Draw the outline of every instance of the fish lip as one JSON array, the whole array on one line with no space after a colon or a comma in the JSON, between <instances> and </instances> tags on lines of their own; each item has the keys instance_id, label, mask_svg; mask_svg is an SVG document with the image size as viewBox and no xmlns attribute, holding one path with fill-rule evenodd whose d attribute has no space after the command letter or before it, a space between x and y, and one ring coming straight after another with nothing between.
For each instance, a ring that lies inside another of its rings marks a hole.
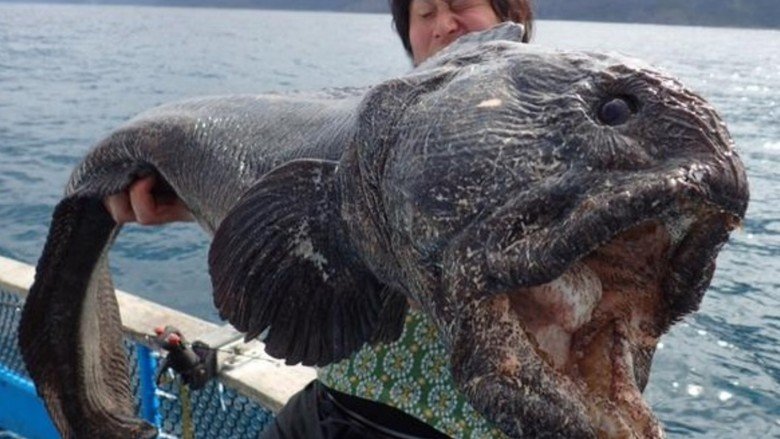
<instances>
[{"instance_id":1,"label":"fish lip","mask_svg":"<svg viewBox=\"0 0 780 439\"><path fill-rule=\"evenodd\" d=\"M675 237L672 250L677 261L682 262L681 255L696 259L703 272L699 274L693 270L678 271L666 286L670 294L684 290L684 285L697 285L704 288L699 275L706 274L705 261L714 257L728 238L728 233L741 225L747 206L746 186L731 185L727 191L717 190L726 186L722 184L715 185L684 183L674 179L663 179L653 182L642 179L625 185L611 196L598 198L600 206L595 206L592 200L600 195L586 196L572 206L569 216L577 215L580 220L560 222L511 242L506 242L506 235L492 226L491 221L502 215L522 219L522 215L509 210L485 221L480 226L493 229L481 236L486 248L484 255L486 286L481 292L470 292L476 296L490 295L520 287L532 287L548 283L559 277L575 263L609 242L620 234L646 221L661 220ZM676 270L685 264L675 264ZM708 235L719 239L706 239Z\"/></svg>"}]
</instances>

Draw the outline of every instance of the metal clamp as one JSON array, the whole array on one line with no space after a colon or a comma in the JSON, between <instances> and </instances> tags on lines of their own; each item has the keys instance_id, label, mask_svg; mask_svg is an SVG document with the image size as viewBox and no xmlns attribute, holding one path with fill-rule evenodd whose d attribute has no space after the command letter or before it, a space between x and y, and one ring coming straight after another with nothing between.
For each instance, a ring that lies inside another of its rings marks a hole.
<instances>
[{"instance_id":1,"label":"metal clamp","mask_svg":"<svg viewBox=\"0 0 780 439\"><path fill-rule=\"evenodd\" d=\"M217 375L217 350L200 341L188 343L181 332L173 326L155 328L155 342L162 349L168 352L158 374L157 380L159 384L164 373L170 370L178 374L186 385L195 390L203 388L208 382Z\"/></svg>"}]
</instances>

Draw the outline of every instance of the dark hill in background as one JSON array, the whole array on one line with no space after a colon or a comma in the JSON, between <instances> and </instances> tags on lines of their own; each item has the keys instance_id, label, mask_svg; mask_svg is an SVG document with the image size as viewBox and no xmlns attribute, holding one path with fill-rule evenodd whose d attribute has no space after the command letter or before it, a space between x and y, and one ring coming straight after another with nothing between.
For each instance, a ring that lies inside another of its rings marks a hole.
<instances>
[{"instance_id":1,"label":"dark hill in background","mask_svg":"<svg viewBox=\"0 0 780 439\"><path fill-rule=\"evenodd\" d=\"M780 0L578 0L538 0L536 4L539 18L573 20L629 22L740 27L755 27L780 28Z\"/></svg>"},{"instance_id":2,"label":"dark hill in background","mask_svg":"<svg viewBox=\"0 0 780 439\"><path fill-rule=\"evenodd\" d=\"M780 0L535 0L535 9L539 19L627 22L690 25L780 28ZM177 6L241 7L275 9L344 11L355 12L388 12L387 0L41 0L51 3L116 4L128 4ZM22 2L27 0L0 0Z\"/></svg>"}]
</instances>

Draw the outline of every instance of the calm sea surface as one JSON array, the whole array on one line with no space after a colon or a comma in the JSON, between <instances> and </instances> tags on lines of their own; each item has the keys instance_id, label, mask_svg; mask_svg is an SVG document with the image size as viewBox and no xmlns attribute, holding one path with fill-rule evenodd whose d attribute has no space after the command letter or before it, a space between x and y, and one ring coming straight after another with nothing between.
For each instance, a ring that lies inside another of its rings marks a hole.
<instances>
[{"instance_id":1,"label":"calm sea surface","mask_svg":"<svg viewBox=\"0 0 780 439\"><path fill-rule=\"evenodd\" d=\"M0 4L0 255L35 264L43 243L51 213L72 168L95 141L136 113L160 103L200 95L317 89L328 87L368 85L405 72L410 67L391 28L389 16L244 10ZM664 337L646 394L673 437L742 438L780 437L780 165L780 32L769 31L566 22L539 22L535 43L560 47L618 51L638 56L672 72L715 104L725 118L748 167L752 197L744 229L733 237L719 258L719 268L700 312L690 317ZM111 256L118 287L215 321L206 271L207 238L194 225L155 227L126 226Z\"/></svg>"}]
</instances>

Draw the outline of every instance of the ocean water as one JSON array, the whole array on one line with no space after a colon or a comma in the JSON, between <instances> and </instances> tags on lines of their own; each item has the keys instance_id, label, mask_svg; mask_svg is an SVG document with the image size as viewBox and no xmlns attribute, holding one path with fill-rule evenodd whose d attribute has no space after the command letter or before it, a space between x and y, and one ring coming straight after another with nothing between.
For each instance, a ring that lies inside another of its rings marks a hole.
<instances>
[{"instance_id":1,"label":"ocean water","mask_svg":"<svg viewBox=\"0 0 780 439\"><path fill-rule=\"evenodd\" d=\"M0 4L0 254L34 264L39 256L52 210L72 169L93 143L133 115L154 105L191 96L368 85L407 71L410 66L391 28L389 16L249 10ZM613 51L635 55L674 73L714 104L727 121L748 170L752 198L744 228L735 234L718 259L718 271L700 310L666 335L656 357L646 396L667 427L670 437L727 438L780 436L780 250L780 31L543 21L537 24L535 43L559 47ZM157 227L126 226L110 258L118 287L210 320L218 319L211 303L206 266L207 237L190 223Z\"/></svg>"}]
</instances>

